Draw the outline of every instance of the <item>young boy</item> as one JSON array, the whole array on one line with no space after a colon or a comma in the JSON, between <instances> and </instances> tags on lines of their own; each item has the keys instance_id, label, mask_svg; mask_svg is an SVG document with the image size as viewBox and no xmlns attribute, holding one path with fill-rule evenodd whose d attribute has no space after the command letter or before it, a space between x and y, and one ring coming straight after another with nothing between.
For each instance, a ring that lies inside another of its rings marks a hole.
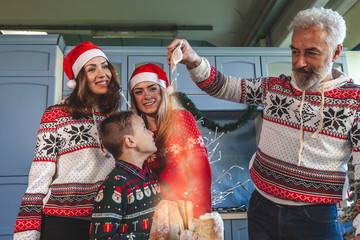
<instances>
[{"instance_id":1,"label":"young boy","mask_svg":"<svg viewBox=\"0 0 360 240\"><path fill-rule=\"evenodd\" d=\"M112 114L101 123L100 128L100 134L105 148L113 155L116 160L116 167L107 177L101 186L99 190L94 204L90 229L90 239L148 239L153 215L156 206L160 199L160 190L158 180L155 174L143 164L144 160L157 150L153 138L153 133L146 129L143 119L131 111L124 111Z\"/></svg>"}]
</instances>

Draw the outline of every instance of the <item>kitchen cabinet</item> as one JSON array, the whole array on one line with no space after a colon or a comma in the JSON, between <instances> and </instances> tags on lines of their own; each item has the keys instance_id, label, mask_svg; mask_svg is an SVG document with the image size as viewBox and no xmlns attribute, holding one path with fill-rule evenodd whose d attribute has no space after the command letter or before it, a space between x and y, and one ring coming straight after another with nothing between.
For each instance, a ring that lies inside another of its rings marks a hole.
<instances>
[{"instance_id":1,"label":"kitchen cabinet","mask_svg":"<svg viewBox=\"0 0 360 240\"><path fill-rule=\"evenodd\" d=\"M0 35L0 108L2 112L0 120L0 191L4 193L0 201L0 205L3 206L0 216L0 233L1 239L12 239L16 217L20 206L23 195L27 186L28 171L33 160L37 131L39 127L41 117L46 108L61 99L62 89L62 70L63 50L65 46L62 37L57 35L39 36L22 36Z\"/></svg>"},{"instance_id":2,"label":"kitchen cabinet","mask_svg":"<svg viewBox=\"0 0 360 240\"><path fill-rule=\"evenodd\" d=\"M224 223L224 240L247 240L249 239L248 234L248 224L246 212L240 212L238 213L221 213L220 215L222 216Z\"/></svg>"}]
</instances>

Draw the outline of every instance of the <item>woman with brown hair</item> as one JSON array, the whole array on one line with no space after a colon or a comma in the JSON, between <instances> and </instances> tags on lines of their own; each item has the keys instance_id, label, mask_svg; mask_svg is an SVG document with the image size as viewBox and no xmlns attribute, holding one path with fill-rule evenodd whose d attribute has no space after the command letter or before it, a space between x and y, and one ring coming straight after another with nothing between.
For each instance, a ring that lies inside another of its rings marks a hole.
<instances>
[{"instance_id":1,"label":"woman with brown hair","mask_svg":"<svg viewBox=\"0 0 360 240\"><path fill-rule=\"evenodd\" d=\"M75 47L66 57L63 64L65 73L70 80L67 84L73 91L70 96L59 103L48 108L42 117L38 133L34 159L30 170L28 187L23 198L15 227L14 239L88 239L92 207L97 190L109 172L114 168L115 162L111 155L105 153L99 139L98 126L111 113L119 109L120 99L119 93L120 85L115 71L102 50L89 42L83 42Z\"/></svg>"},{"instance_id":2,"label":"woman with brown hair","mask_svg":"<svg viewBox=\"0 0 360 240\"><path fill-rule=\"evenodd\" d=\"M181 109L177 103L175 94L170 94L170 90L168 80L164 71L155 64L149 63L136 68L130 80L130 90L132 108L143 118L146 124L147 128L153 132L158 151L146 160L144 164L151 168L160 178L161 188L164 199L174 201L183 200L192 201L194 209L194 217L198 218L199 216L211 211L211 171L207 153L203 140L194 118L191 113L186 110Z\"/></svg>"}]
</instances>

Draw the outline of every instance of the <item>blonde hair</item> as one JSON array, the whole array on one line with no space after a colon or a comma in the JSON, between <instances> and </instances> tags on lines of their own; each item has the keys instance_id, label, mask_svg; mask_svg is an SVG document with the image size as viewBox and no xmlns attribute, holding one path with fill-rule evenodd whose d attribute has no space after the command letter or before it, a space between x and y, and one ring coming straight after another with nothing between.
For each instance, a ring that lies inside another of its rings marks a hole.
<instances>
[{"instance_id":1,"label":"blonde hair","mask_svg":"<svg viewBox=\"0 0 360 240\"><path fill-rule=\"evenodd\" d=\"M164 88L159 85L160 87L161 102L157 113L156 120L157 133L155 137L155 142L162 148L164 144L170 137L173 133L174 129L173 125L175 121L175 110L180 109L180 106L176 92L170 95L166 92ZM142 117L147 127L147 120L145 114L141 112L136 104L133 89L130 93L131 99L131 107L136 111L138 115Z\"/></svg>"}]
</instances>

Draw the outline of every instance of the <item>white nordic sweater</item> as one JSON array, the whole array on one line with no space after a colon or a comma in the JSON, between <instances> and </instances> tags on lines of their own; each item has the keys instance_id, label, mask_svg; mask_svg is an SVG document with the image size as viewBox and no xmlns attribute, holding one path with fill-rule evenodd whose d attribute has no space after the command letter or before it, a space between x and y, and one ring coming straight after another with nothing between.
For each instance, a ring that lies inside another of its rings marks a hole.
<instances>
[{"instance_id":1,"label":"white nordic sweater","mask_svg":"<svg viewBox=\"0 0 360 240\"><path fill-rule=\"evenodd\" d=\"M196 68L189 71L192 79L202 90L214 97L240 103L261 106L263 110L263 122L260 140L257 151L250 162L250 174L256 188L275 202L289 204L337 203L346 197L347 185L347 163L352 155L355 168L355 179L357 183L357 192L359 192L360 172L360 87L356 85L340 71L333 70L334 80L326 82L320 90L315 92L304 92L297 87L294 79L283 75L278 78L241 79L223 75L212 67L204 58L202 63ZM355 221L355 226L360 230L358 221Z\"/></svg>"},{"instance_id":2,"label":"white nordic sweater","mask_svg":"<svg viewBox=\"0 0 360 240\"><path fill-rule=\"evenodd\" d=\"M94 199L99 186L115 166L115 162L112 156L104 156L99 147L96 128L106 116L98 112L93 113L97 123L95 124L93 118L81 119L77 120L71 117L65 109L63 105L55 105L48 108L42 117L37 137L34 159L30 169L28 187L23 198L15 227L14 239L24 239L28 240L40 238L41 217L42 213L50 215L74 217L87 217L90 219Z\"/></svg>"}]
</instances>

